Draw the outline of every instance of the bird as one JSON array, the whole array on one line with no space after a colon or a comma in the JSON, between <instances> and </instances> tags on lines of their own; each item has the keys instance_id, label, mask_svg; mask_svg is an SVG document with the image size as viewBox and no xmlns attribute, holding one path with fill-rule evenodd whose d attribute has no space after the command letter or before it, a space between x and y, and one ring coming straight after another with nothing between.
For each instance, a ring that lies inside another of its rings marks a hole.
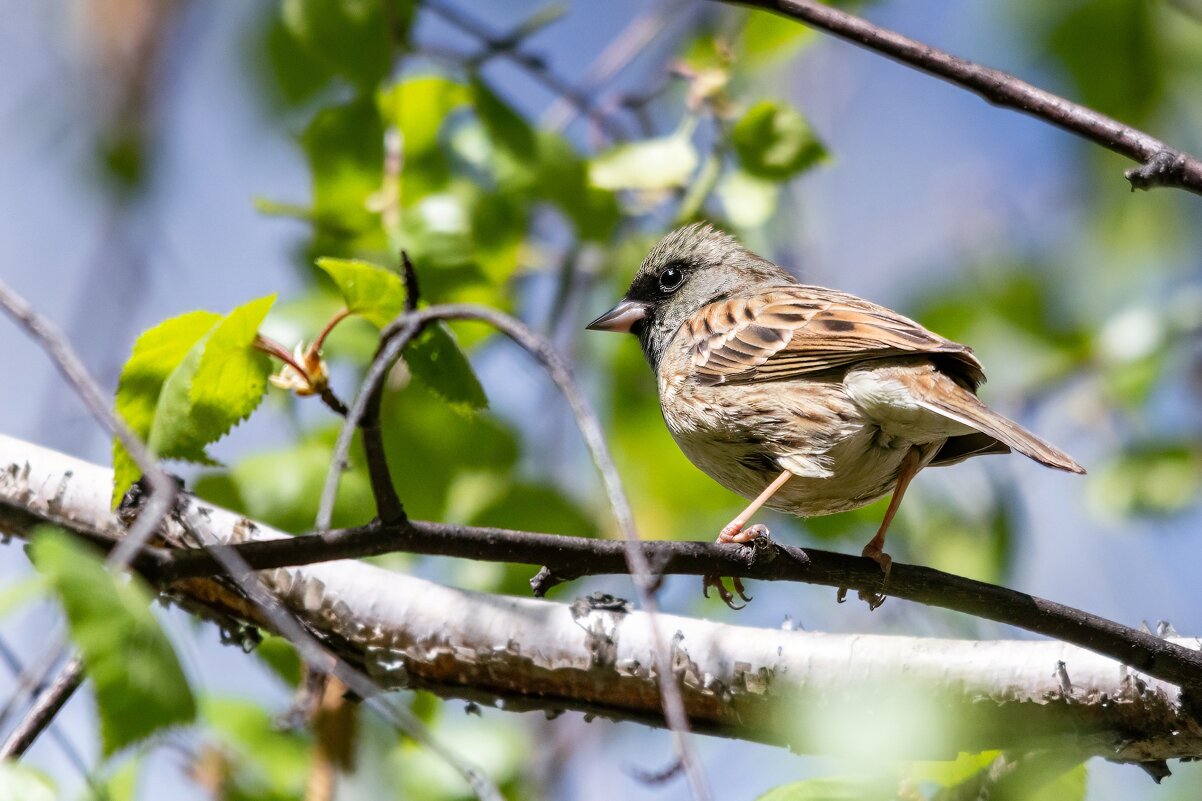
<instances>
[{"instance_id":1,"label":"bird","mask_svg":"<svg viewBox=\"0 0 1202 801\"><path fill-rule=\"evenodd\" d=\"M587 326L591 330L635 334L656 378L662 416L675 442L691 462L721 485L751 502L719 532L718 543L746 543L769 533L762 524L746 526L762 506L806 518L859 508L893 493L881 524L861 554L877 562L884 574L880 592L860 594L873 610L884 600L892 559L884 550L885 537L910 482L922 468L957 464L973 456L1017 452L1051 468L1079 474L1086 471L1069 455L984 404L976 395L986 376L971 348L945 338L893 310L845 292L804 284L780 266L747 250L735 238L705 222L684 226L664 236L645 257L622 300ZM726 604L735 609L734 595L750 601L738 577L729 591L720 577L705 576L703 590L715 589Z\"/></svg>"}]
</instances>

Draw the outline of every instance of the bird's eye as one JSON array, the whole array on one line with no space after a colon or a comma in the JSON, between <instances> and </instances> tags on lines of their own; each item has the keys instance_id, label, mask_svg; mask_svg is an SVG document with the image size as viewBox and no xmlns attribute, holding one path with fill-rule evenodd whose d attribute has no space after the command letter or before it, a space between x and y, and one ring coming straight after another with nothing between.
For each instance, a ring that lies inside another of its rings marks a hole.
<instances>
[{"instance_id":1,"label":"bird's eye","mask_svg":"<svg viewBox=\"0 0 1202 801\"><path fill-rule=\"evenodd\" d=\"M672 292L679 288L684 280L684 271L675 265L666 269L659 277L659 284L661 289L666 292Z\"/></svg>"}]
</instances>

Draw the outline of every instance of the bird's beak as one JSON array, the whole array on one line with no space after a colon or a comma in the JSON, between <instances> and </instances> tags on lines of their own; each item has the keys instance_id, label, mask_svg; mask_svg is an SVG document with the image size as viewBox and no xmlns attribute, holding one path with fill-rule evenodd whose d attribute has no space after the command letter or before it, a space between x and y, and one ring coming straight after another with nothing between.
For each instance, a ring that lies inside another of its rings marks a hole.
<instances>
[{"instance_id":1,"label":"bird's beak","mask_svg":"<svg viewBox=\"0 0 1202 801\"><path fill-rule=\"evenodd\" d=\"M645 318L648 313L648 305L642 302L623 299L619 304L590 323L586 329L622 333L629 333L636 322Z\"/></svg>"}]
</instances>

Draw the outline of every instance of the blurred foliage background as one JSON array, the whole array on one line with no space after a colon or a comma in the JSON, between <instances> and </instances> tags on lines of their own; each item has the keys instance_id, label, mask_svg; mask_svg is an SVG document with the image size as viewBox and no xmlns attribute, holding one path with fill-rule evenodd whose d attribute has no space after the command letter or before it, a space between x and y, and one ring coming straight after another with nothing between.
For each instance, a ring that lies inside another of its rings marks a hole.
<instances>
[{"instance_id":1,"label":"blurred foliage background","mask_svg":"<svg viewBox=\"0 0 1202 801\"><path fill-rule=\"evenodd\" d=\"M1168 617L1183 633L1202 631L1194 563L1202 481L1202 266L1202 205L1181 191L1128 192L1119 157L765 13L678 0L597 4L455 0L292 0L242 6L172 1L4 3L0 38L6 147L0 161L6 277L67 328L95 371L112 384L137 330L197 306L221 309L279 290L266 330L286 344L310 340L341 303L316 257L355 257L395 266L402 247L414 258L425 302L473 300L513 312L548 334L571 359L603 414L644 535L708 540L741 503L688 464L662 426L652 379L634 340L583 333L582 325L613 303L654 239L681 222L708 218L811 281L872 297L977 350L991 376L985 399L1069 450L1091 470L1085 480L1045 473L1019 459L988 459L925 474L908 496L890 543L894 557L1020 588L1136 624ZM508 343L466 323L454 329L490 400L482 412L451 402L457 389L400 368L392 378L383 416L399 494L414 517L597 537L615 533L570 416L543 374ZM1189 0L1018 0L957 7L918 0L847 4L872 19L1080 100L1196 154L1202 151L1202 9ZM46 738L31 758L65 797L301 799L322 743L276 724L298 675L286 645L270 640L247 658L177 613L162 614L200 700L200 723L99 761L90 702L76 701L58 725L83 753L82 773ZM668 736L636 726L465 711L418 694L409 700L441 738L483 765L512 798L685 798L683 781L650 786L635 775L671 758ZM266 409L216 448L225 468L187 473L199 494L291 532L310 528L338 422L317 404L274 393ZM878 777L869 797L930 797L988 765L979 755L936 770L882 760L802 758L762 746L704 740L701 755L722 796L829 797L847 785L788 784L816 777ZM969 637L1023 636L992 624L892 602L873 615L813 588L758 586L740 624ZM433 757L363 714L338 798L462 799L468 789ZM30 347L7 332L0 370L32 392L2 398L6 431L102 461L106 457L87 421ZM1186 798L1196 770L1156 788L1137 770L1094 762L1061 775L1048 798ZM484 591L527 594L530 569L392 556L379 562ZM881 505L814 521L771 519L776 537L856 551L883 514ZM336 388L348 399L376 340L371 326L346 322L327 343ZM35 593L2 621L5 646L19 653L56 612ZM371 518L369 484L358 460L341 484L336 526ZM664 587L669 610L720 618L729 613L682 578ZM629 596L629 582L614 578L559 587L561 600L599 588ZM6 578L23 575L26 561L11 547L0 558Z\"/></svg>"}]
</instances>

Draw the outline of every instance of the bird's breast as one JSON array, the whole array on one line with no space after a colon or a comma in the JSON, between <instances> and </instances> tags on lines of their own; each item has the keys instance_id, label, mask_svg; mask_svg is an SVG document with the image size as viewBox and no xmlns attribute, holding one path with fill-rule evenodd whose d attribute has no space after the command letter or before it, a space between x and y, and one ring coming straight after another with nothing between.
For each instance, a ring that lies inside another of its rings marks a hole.
<instances>
[{"instance_id":1,"label":"bird's breast","mask_svg":"<svg viewBox=\"0 0 1202 801\"><path fill-rule=\"evenodd\" d=\"M882 497L893 489L902 460L912 445L920 445L925 465L942 440L921 444L883 429L840 380L813 380L709 386L700 385L679 372L662 375L659 384L661 409L668 428L681 450L693 464L729 490L753 499L785 469L795 474L767 504L771 508L803 516L817 516L857 508Z\"/></svg>"}]
</instances>

